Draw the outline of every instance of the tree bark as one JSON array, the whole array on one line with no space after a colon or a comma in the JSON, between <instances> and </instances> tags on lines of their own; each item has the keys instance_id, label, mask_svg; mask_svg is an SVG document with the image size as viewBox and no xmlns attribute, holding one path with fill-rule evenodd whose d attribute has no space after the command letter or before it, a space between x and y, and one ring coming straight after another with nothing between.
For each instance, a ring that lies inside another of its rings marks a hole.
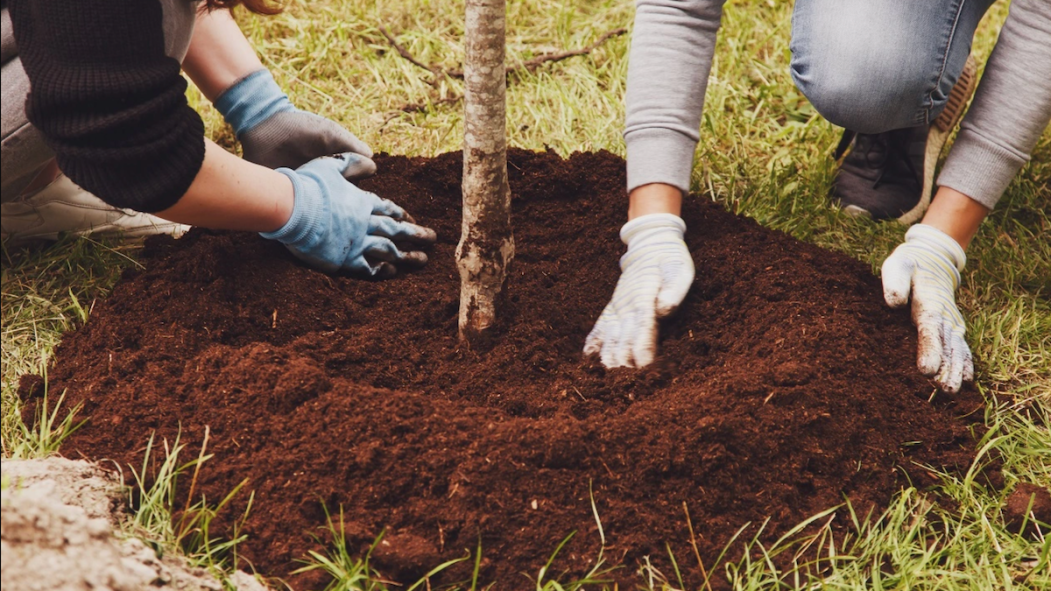
<instances>
[{"instance_id":1,"label":"tree bark","mask_svg":"<svg viewBox=\"0 0 1051 591\"><path fill-rule=\"evenodd\" d=\"M470 344L494 324L497 313L497 299L506 282L506 269L515 255L510 215L510 193L507 180L506 151L505 0L467 0L466 9L464 78L465 82L465 121L462 232L456 255L461 279L459 326L460 339Z\"/></svg>"}]
</instances>

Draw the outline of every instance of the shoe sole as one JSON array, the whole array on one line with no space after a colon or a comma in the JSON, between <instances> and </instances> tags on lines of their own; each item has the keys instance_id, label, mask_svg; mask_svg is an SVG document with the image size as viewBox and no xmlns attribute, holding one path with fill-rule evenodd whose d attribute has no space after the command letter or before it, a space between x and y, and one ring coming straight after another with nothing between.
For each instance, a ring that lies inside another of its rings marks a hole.
<instances>
[{"instance_id":1,"label":"shoe sole","mask_svg":"<svg viewBox=\"0 0 1051 591\"><path fill-rule=\"evenodd\" d=\"M101 212L105 214L112 214L119 210L108 206L98 206L88 203L62 202L46 203L27 210L24 203L11 202L0 205L0 214L4 218L0 222L0 238L9 244L16 244L38 240L56 241L63 235L83 236L96 235L117 235L126 239L135 240L158 234L168 234L178 239L189 230L190 226L169 221L147 214L125 212L117 218L88 227L55 230L38 228L42 225L41 213L48 210L51 214L74 212ZM80 213L80 217L88 214Z\"/></svg>"},{"instance_id":2,"label":"shoe sole","mask_svg":"<svg viewBox=\"0 0 1051 591\"><path fill-rule=\"evenodd\" d=\"M179 237L188 230L188 226L165 220L149 214L120 209L107 204L77 185L65 175L59 173L50 183L36 191L0 205L0 237L7 245L38 240L55 240L64 235L85 236L91 234L118 234L130 239L136 239L154 234L167 234Z\"/></svg>"},{"instance_id":3,"label":"shoe sole","mask_svg":"<svg viewBox=\"0 0 1051 591\"><path fill-rule=\"evenodd\" d=\"M114 227L102 226L88 230L57 232L48 232L32 234L22 233L12 233L4 232L0 233L0 239L12 245L17 245L35 240L56 241L63 235L68 235L80 237L95 236L115 236L128 241L135 242L151 236L165 234L177 239L182 237L192 227L180 224L176 224L169 226Z\"/></svg>"},{"instance_id":4,"label":"shoe sole","mask_svg":"<svg viewBox=\"0 0 1051 591\"><path fill-rule=\"evenodd\" d=\"M103 223L93 227L73 230L47 231L28 231L17 229L19 215L8 215L3 228L0 232L0 238L11 244L17 244L25 241L42 240L56 241L63 235L81 236L102 235L120 236L125 239L135 240L147 237L151 235L164 234L179 238L189 230L191 226L158 219L156 222L146 221L131 225L122 224L118 222Z\"/></svg>"},{"instance_id":5,"label":"shoe sole","mask_svg":"<svg viewBox=\"0 0 1051 591\"><path fill-rule=\"evenodd\" d=\"M870 211L856 205L848 205L842 208L842 212L851 217L871 219L872 215Z\"/></svg>"},{"instance_id":6,"label":"shoe sole","mask_svg":"<svg viewBox=\"0 0 1051 591\"><path fill-rule=\"evenodd\" d=\"M118 236L125 239L138 239L156 235L165 234L177 239L182 237L190 228L190 226L179 224L167 224L165 225L151 225L130 227L111 225L103 225L87 230L55 232L46 232L37 234L15 233L4 233L2 238L14 241L29 240L46 240L57 241L61 235L69 235L83 237L98 235L111 236Z\"/></svg>"},{"instance_id":7,"label":"shoe sole","mask_svg":"<svg viewBox=\"0 0 1051 591\"><path fill-rule=\"evenodd\" d=\"M919 201L914 207L897 218L900 223L909 225L918 222L929 206L933 194L935 172L942 151L949 137L961 119L976 87L977 79L977 63L972 54L968 59L960 76L950 93L946 106L930 127L926 144L924 158L923 187Z\"/></svg>"}]
</instances>

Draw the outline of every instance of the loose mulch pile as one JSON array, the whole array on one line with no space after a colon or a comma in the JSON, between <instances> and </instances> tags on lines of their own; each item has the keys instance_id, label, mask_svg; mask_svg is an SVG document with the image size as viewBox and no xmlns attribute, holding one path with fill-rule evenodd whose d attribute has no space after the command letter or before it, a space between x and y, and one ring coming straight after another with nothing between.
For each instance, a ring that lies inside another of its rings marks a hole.
<instances>
[{"instance_id":1,"label":"loose mulch pile","mask_svg":"<svg viewBox=\"0 0 1051 591\"><path fill-rule=\"evenodd\" d=\"M250 234L194 231L181 240L151 239L143 254L145 270L131 270L84 327L64 337L50 372L50 392L61 392L91 420L62 448L67 457L107 458L138 467L149 435L190 443L184 459L195 458L207 425L211 458L200 472L197 490L216 502L245 478L256 495L239 554L262 572L285 578L298 589L323 586L320 574L288 576L322 533L326 512L343 509L350 546L362 552L385 530L372 562L384 576L408 584L443 560L462 556L482 543L482 580L507 588L526 587L565 536L577 531L552 568L579 577L598 556L600 544L591 498L604 526L607 560L626 565L613 576L633 589L636 567L647 554L668 574L667 543L692 585L700 581L684 510L687 506L707 569L737 530L750 522L746 538L768 517L767 542L799 521L849 498L859 515L884 505L902 486L934 482L922 463L955 471L968 465L975 451L968 425L980 418L982 401L974 391L943 398L915 368L916 335L906 312L886 309L879 281L863 263L804 243L727 212L700 195L689 198L683 213L698 276L680 312L662 325L659 359L650 369L608 371L580 354L585 336L607 301L619 276L619 228L625 219L624 162L610 153L575 154L566 161L552 153L510 152L509 161L517 251L501 325L487 350L465 350L457 341L458 276L453 254L460 231L460 155L432 158L377 157L380 173L362 186L397 202L440 234L427 268L381 282L323 275L298 264L281 246ZM219 527L230 527L248 500L242 493ZM22 395L35 401L42 391L26 379ZM468 564L446 575L446 581L469 576Z\"/></svg>"}]
</instances>

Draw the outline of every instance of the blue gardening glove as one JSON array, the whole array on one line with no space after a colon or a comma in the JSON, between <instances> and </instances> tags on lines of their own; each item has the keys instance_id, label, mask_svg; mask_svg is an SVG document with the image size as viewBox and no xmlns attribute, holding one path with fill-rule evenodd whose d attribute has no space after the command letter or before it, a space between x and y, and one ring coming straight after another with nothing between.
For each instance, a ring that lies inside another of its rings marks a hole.
<instances>
[{"instance_id":1,"label":"blue gardening glove","mask_svg":"<svg viewBox=\"0 0 1051 591\"><path fill-rule=\"evenodd\" d=\"M292 214L284 226L274 232L260 233L263 237L281 242L298 258L312 266L326 272L347 271L363 273L372 276L390 276L396 273L395 263L402 263L417 266L427 263L426 253L419 251L402 251L395 243L428 244L437 240L434 230L414 224L412 219L403 209L392 202L360 189L346 179L360 174L362 169L370 160L354 152L314 159L296 170L277 168L293 182L295 200Z\"/></svg>"},{"instance_id":2,"label":"blue gardening glove","mask_svg":"<svg viewBox=\"0 0 1051 591\"><path fill-rule=\"evenodd\" d=\"M693 282L695 271L692 259L683 239L686 224L678 216L661 213L641 216L624 224L620 233L621 239L629 248L620 261L622 273L610 301L586 339L584 354L600 354L601 362L608 368L630 366L642 367L652 362L655 356L657 335L657 320L670 314L681 304Z\"/></svg>"},{"instance_id":3,"label":"blue gardening glove","mask_svg":"<svg viewBox=\"0 0 1051 591\"><path fill-rule=\"evenodd\" d=\"M935 381L942 390L952 394L960 390L962 382L973 380L973 362L971 352L966 342L964 320L955 302L955 290L959 286L966 259L963 249L953 238L932 226L916 224L907 231L904 243L898 246L882 265L882 276L885 300L892 307L902 307L912 299L912 319L918 330L918 368L926 376L936 376Z\"/></svg>"},{"instance_id":4,"label":"blue gardening glove","mask_svg":"<svg viewBox=\"0 0 1051 591\"><path fill-rule=\"evenodd\" d=\"M274 169L281 167L296 168L318 157L353 152L365 157L368 164L361 165L362 175L367 176L375 172L375 165L371 164L372 150L367 145L337 123L323 117L296 109L277 85L269 71L264 69L253 73L238 81L217 98L214 105L233 128L242 146L245 160Z\"/></svg>"}]
</instances>

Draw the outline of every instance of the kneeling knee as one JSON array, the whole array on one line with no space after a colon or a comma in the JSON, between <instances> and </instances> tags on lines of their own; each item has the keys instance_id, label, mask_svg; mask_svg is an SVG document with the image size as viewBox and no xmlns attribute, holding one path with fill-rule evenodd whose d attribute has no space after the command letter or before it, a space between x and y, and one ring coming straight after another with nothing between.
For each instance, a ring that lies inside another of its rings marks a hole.
<instances>
[{"instance_id":1,"label":"kneeling knee","mask_svg":"<svg viewBox=\"0 0 1051 591\"><path fill-rule=\"evenodd\" d=\"M793 52L791 73L796 85L820 114L835 125L863 133L876 133L924 124L927 120L924 99L927 83L921 74L911 72L897 64L857 55L823 56L819 59Z\"/></svg>"}]
</instances>

